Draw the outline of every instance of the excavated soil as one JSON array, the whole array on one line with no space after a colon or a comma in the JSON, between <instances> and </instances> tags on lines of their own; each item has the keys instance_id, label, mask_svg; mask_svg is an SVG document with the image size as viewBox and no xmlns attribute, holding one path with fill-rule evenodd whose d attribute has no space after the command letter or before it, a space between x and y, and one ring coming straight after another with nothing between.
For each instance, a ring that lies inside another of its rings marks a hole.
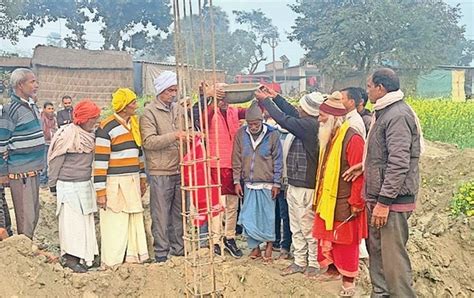
<instances>
[{"instance_id":1,"label":"excavated soil","mask_svg":"<svg viewBox=\"0 0 474 298\"><path fill-rule=\"evenodd\" d=\"M474 266L469 266L473 259L473 233L474 223L471 217L454 219L449 216L449 202L454 192L462 182L474 179L474 150L470 149L461 151L454 146L429 142L427 150L421 160L422 182L417 209L411 218L411 231L408 245L413 267L415 287L418 295L424 297L474 297ZM80 296L85 297L108 296L153 296L168 297L184 295L184 258L173 258L165 264L127 264L103 271L96 270L85 274L75 274L68 269L63 269L58 261L59 251L55 200L46 192L41 191L41 216L34 242L23 236L14 236L0 243L0 296ZM228 256L218 268L218 275L224 282L224 296L241 297L289 296L320 297L335 296L339 290L339 282L320 283L308 280L301 274L284 278L279 275L280 269L288 265L289 261L277 261L269 265L245 257L237 261ZM370 283L365 264L360 262L361 274L358 283L357 297L370 295ZM151 243L149 214L147 210L146 221L149 243ZM244 247L245 243L240 238L239 245Z\"/></svg>"}]
</instances>

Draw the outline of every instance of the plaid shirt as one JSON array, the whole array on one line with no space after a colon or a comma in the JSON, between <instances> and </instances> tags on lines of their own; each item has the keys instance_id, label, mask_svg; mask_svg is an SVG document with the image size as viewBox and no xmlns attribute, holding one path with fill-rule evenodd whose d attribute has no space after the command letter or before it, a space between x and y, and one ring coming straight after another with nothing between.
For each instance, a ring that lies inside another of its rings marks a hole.
<instances>
[{"instance_id":1,"label":"plaid shirt","mask_svg":"<svg viewBox=\"0 0 474 298\"><path fill-rule=\"evenodd\" d=\"M300 181L305 184L306 184L307 161L306 152L303 146L302 140L296 137L292 144L288 153L287 160L287 176L290 183L294 181Z\"/></svg>"}]
</instances>

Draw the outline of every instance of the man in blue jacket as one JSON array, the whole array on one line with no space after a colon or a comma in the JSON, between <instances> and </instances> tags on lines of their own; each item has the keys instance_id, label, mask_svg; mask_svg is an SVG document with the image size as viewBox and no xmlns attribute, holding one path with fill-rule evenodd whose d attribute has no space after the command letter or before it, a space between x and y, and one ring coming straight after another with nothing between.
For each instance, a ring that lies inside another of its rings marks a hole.
<instances>
[{"instance_id":1,"label":"man in blue jacket","mask_svg":"<svg viewBox=\"0 0 474 298\"><path fill-rule=\"evenodd\" d=\"M255 100L246 112L247 125L242 127L237 131L234 141L232 157L233 178L236 192L239 197L245 196L238 223L243 227L243 234L247 237L248 245L251 250L250 258L261 258L259 244L266 242L264 261L272 261L272 245L275 240L275 199L280 191L283 165L282 160L282 151L280 139L280 134L277 129L263 123L262 111ZM242 179L244 183L244 191L240 183Z\"/></svg>"}]
</instances>

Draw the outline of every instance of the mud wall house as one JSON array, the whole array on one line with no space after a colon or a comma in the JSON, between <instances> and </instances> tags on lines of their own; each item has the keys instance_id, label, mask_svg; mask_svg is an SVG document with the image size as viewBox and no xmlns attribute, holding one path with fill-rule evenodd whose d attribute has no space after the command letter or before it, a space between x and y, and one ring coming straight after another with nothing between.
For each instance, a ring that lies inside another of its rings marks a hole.
<instances>
[{"instance_id":1,"label":"mud wall house","mask_svg":"<svg viewBox=\"0 0 474 298\"><path fill-rule=\"evenodd\" d=\"M31 58L17 57L0 57L0 100L9 98L9 79L11 72L18 68L31 68Z\"/></svg>"},{"instance_id":2,"label":"mud wall house","mask_svg":"<svg viewBox=\"0 0 474 298\"><path fill-rule=\"evenodd\" d=\"M176 63L158 62L139 60L133 61L134 71L134 89L139 95L150 96L155 96L154 80L158 75L164 71L176 71ZM201 81L206 81L213 82L214 71L208 69L204 70L200 69L196 69L191 66L186 65L182 68L182 72L180 75L180 84L184 84L187 94L191 94L198 91L198 88ZM221 70L215 70L216 78L217 82L225 82L225 71Z\"/></svg>"},{"instance_id":3,"label":"mud wall house","mask_svg":"<svg viewBox=\"0 0 474 298\"><path fill-rule=\"evenodd\" d=\"M97 50L83 50L59 48L47 46L36 46L31 64L37 75L40 85L38 97L40 106L45 101L52 101L57 107L60 103L62 96L67 95L71 96L75 102L85 98L89 98L96 102L101 108L110 105L111 95L117 88L124 87L133 88L133 68L132 57L126 52L121 51Z\"/></svg>"}]
</instances>

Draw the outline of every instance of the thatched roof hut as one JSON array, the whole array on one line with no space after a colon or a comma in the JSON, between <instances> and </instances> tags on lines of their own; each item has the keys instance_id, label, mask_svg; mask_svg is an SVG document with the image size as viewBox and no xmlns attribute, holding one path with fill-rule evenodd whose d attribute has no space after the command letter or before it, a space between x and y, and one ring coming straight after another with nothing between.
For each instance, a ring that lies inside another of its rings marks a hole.
<instances>
[{"instance_id":1,"label":"thatched roof hut","mask_svg":"<svg viewBox=\"0 0 474 298\"><path fill-rule=\"evenodd\" d=\"M36 73L40 83L39 100L42 101L48 100L59 104L63 95L70 95L75 101L85 98L90 98L97 102L98 105L103 107L108 105L110 101L112 93L119 87L126 87L133 88L133 68L132 57L127 52L115 51L66 49L47 46L36 46L31 64Z\"/></svg>"},{"instance_id":2,"label":"thatched roof hut","mask_svg":"<svg viewBox=\"0 0 474 298\"><path fill-rule=\"evenodd\" d=\"M0 69L11 70L13 70L17 68L29 68L31 65L31 58L23 57L0 57Z\"/></svg>"}]
</instances>

